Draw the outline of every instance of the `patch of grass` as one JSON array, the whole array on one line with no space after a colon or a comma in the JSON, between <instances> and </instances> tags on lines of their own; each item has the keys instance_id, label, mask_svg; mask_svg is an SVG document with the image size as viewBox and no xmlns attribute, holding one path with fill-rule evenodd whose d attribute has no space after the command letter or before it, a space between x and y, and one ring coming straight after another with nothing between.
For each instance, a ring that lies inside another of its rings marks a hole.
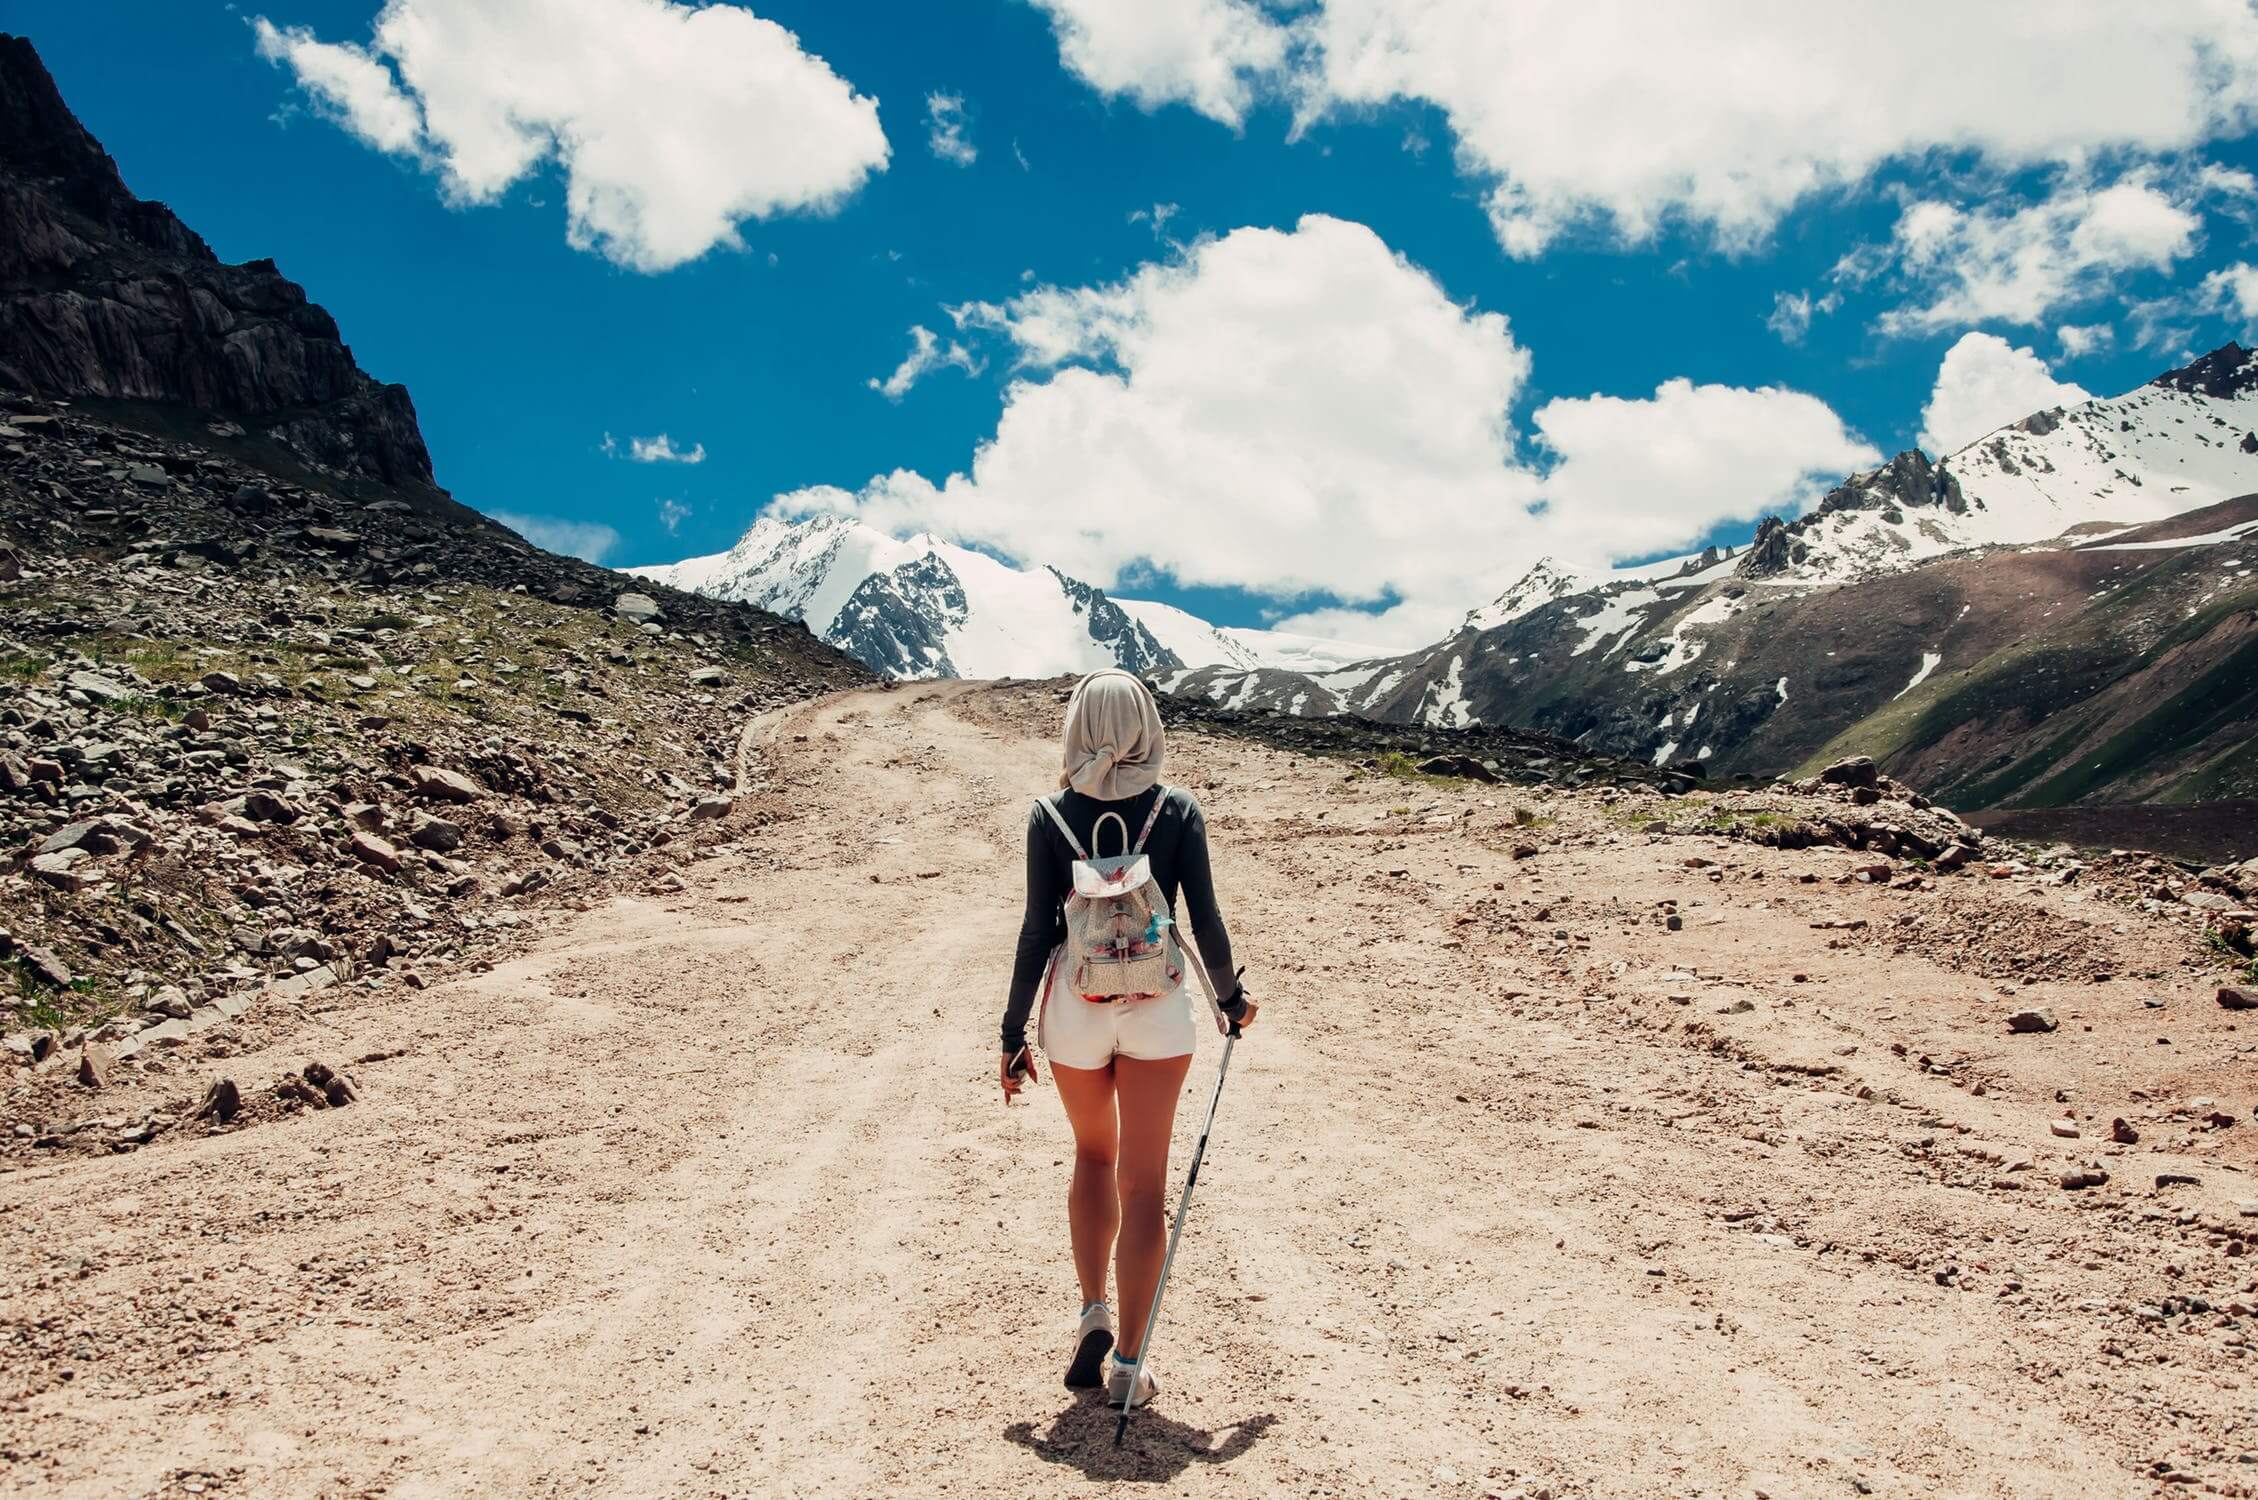
<instances>
[{"instance_id":1,"label":"patch of grass","mask_svg":"<svg viewBox=\"0 0 2258 1500\"><path fill-rule=\"evenodd\" d=\"M38 680L53 664L53 658L28 653L0 655L0 676L23 681Z\"/></svg>"},{"instance_id":2,"label":"patch of grass","mask_svg":"<svg viewBox=\"0 0 2258 1500\"><path fill-rule=\"evenodd\" d=\"M1433 786L1465 786L1469 784L1461 778L1435 775L1418 770L1418 758L1404 751L1387 751L1376 757L1371 774Z\"/></svg>"},{"instance_id":3,"label":"patch of grass","mask_svg":"<svg viewBox=\"0 0 2258 1500\"><path fill-rule=\"evenodd\" d=\"M2245 955L2220 932L2214 929L2205 932L2205 945L2219 956L2226 966L2235 971L2246 983L2258 984L2258 956Z\"/></svg>"},{"instance_id":4,"label":"patch of grass","mask_svg":"<svg viewBox=\"0 0 2258 1500\"><path fill-rule=\"evenodd\" d=\"M1539 812L1535 809L1525 806L1517 805L1512 809L1511 816L1515 826L1525 828L1539 827L1551 823L1553 819L1552 815Z\"/></svg>"},{"instance_id":5,"label":"patch of grass","mask_svg":"<svg viewBox=\"0 0 2258 1500\"><path fill-rule=\"evenodd\" d=\"M124 998L98 980L77 977L62 989L51 989L32 974L32 967L19 958L6 967L16 987L16 1019L33 1030L57 1030L111 1017L124 1009Z\"/></svg>"},{"instance_id":6,"label":"patch of grass","mask_svg":"<svg viewBox=\"0 0 2258 1500\"><path fill-rule=\"evenodd\" d=\"M1726 832L1748 829L1771 829L1799 821L1793 815L1769 810L1744 811L1724 808L1713 808L1703 818L1703 828Z\"/></svg>"}]
</instances>

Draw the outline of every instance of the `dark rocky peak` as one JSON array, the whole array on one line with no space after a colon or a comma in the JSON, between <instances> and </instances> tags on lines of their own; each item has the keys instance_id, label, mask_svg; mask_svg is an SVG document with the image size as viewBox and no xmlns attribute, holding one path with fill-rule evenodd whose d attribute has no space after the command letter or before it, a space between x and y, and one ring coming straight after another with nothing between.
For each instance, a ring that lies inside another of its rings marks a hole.
<instances>
[{"instance_id":1,"label":"dark rocky peak","mask_svg":"<svg viewBox=\"0 0 2258 1500\"><path fill-rule=\"evenodd\" d=\"M1752 543L1736 564L1735 573L1742 578L1762 578L1776 575L1786 570L1794 561L1792 544L1787 525L1777 516L1765 516L1760 521Z\"/></svg>"},{"instance_id":2,"label":"dark rocky peak","mask_svg":"<svg viewBox=\"0 0 2258 1500\"><path fill-rule=\"evenodd\" d=\"M2229 399L2258 390L2258 353L2245 349L2236 341L2230 341L2188 365L2160 375L2150 384L2219 399Z\"/></svg>"},{"instance_id":3,"label":"dark rocky peak","mask_svg":"<svg viewBox=\"0 0 2258 1500\"><path fill-rule=\"evenodd\" d=\"M1875 470L1849 478L1822 498L1811 513L1816 516L1843 510L1893 510L1900 507L1939 508L1961 514L1968 508L1957 479L1946 469L1932 463L1919 449L1906 449Z\"/></svg>"},{"instance_id":4,"label":"dark rocky peak","mask_svg":"<svg viewBox=\"0 0 2258 1500\"><path fill-rule=\"evenodd\" d=\"M1122 668L1135 673L1182 669L1186 664L1153 636L1149 629L1129 615L1102 590L1066 575L1054 566L1045 566L1086 623L1091 639L1109 648Z\"/></svg>"},{"instance_id":5,"label":"dark rocky peak","mask_svg":"<svg viewBox=\"0 0 2258 1500\"><path fill-rule=\"evenodd\" d=\"M11 172L52 183L71 206L96 219L106 219L131 197L113 160L70 111L28 39L0 33L0 160Z\"/></svg>"},{"instance_id":6,"label":"dark rocky peak","mask_svg":"<svg viewBox=\"0 0 2258 1500\"><path fill-rule=\"evenodd\" d=\"M0 34L0 385L53 399L114 401L165 427L234 423L251 441L279 447L289 466L393 485L432 486L432 467L405 387L379 383L358 368L333 319L267 259L227 266L164 205L134 198L111 158L71 113L33 47L21 37Z\"/></svg>"}]
</instances>

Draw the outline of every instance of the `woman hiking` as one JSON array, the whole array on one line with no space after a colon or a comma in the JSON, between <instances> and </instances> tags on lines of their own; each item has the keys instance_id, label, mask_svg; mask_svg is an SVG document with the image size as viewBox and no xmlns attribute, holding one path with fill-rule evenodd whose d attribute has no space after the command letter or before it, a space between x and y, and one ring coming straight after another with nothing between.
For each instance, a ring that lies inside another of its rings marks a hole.
<instances>
[{"instance_id":1,"label":"woman hiking","mask_svg":"<svg viewBox=\"0 0 2258 1500\"><path fill-rule=\"evenodd\" d=\"M1037 802L1027 822L1026 904L1002 1031L1001 1085L1007 1104L1035 1074L1025 1030L1030 1010L1040 1004L1039 1037L1073 1130L1077 1149L1068 1205L1072 1253L1083 1303L1064 1383L1077 1389L1105 1385L1111 1404L1142 1405L1158 1388L1148 1365L1139 1376L1136 1363L1163 1258L1164 1197L1174 1112L1191 1060L1197 1031L1184 969L1190 964L1170 935L1179 895L1218 1007L1243 1029L1257 1010L1234 977L1230 944L1215 898L1202 811L1189 792L1160 784L1165 732L1145 684L1127 672L1107 669L1082 680L1067 706L1058 792ZM1141 847L1157 897L1140 951L1160 957L1128 958L1158 993L1119 994L1120 984L1076 957L1064 907L1076 890L1076 862ZM1117 1336L1106 1298L1109 1253L1114 1260L1122 1321Z\"/></svg>"}]
</instances>

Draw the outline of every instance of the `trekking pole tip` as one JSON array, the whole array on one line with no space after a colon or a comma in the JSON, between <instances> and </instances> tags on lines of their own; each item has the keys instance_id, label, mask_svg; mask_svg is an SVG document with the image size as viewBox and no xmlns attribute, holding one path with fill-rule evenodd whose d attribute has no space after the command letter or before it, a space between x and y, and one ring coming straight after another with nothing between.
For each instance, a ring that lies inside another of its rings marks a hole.
<instances>
[{"instance_id":1,"label":"trekking pole tip","mask_svg":"<svg viewBox=\"0 0 2258 1500\"><path fill-rule=\"evenodd\" d=\"M1129 1411L1125 1410L1118 1419L1113 1445L1117 1449L1122 1446L1129 1418Z\"/></svg>"}]
</instances>

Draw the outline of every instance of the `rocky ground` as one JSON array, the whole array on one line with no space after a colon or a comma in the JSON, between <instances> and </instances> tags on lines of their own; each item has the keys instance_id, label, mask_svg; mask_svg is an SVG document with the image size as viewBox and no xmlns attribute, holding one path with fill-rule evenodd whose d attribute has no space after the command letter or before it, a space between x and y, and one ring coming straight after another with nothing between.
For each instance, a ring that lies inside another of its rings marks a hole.
<instances>
[{"instance_id":1,"label":"rocky ground","mask_svg":"<svg viewBox=\"0 0 2258 1500\"><path fill-rule=\"evenodd\" d=\"M68 406L0 393L0 1041L17 1064L54 1054L93 1081L150 1048L231 1020L240 1005L277 985L293 1001L336 983L397 990L505 952L555 904L584 904L621 882L662 881L731 805L739 735L749 715L868 675L796 627L758 611L630 586L619 575L540 552L438 496L349 487L317 472L287 483L230 456L238 434L219 424L201 444L153 436ZM58 1135L9 1081L10 1149L108 1150L141 1130Z\"/></svg>"},{"instance_id":2,"label":"rocky ground","mask_svg":"<svg viewBox=\"0 0 2258 1500\"><path fill-rule=\"evenodd\" d=\"M419 990L344 985L186 1038L97 1095L57 1063L27 1069L44 1112L166 1122L139 1150L19 1154L1 1184L0 1487L37 1494L1020 1494L1056 1492L1538 1497L2258 1495L2258 1017L2184 895L2225 889L2175 865L2108 867L1987 839L1958 871L1836 844L1768 843L1759 815L1932 827L1889 783L1674 794L1657 787L1497 785L1181 728L1168 771L1207 807L1224 905L1264 1014L1236 1058L1155 1350L1164 1393L1116 1451L1107 1413L1057 1386L1075 1307L1062 1225L1068 1134L1047 1086L1009 1110L994 1091L994 1030L1016 922L1023 806L1052 779L1056 688L945 683L851 693L763 719L737 805L671 891L631 888L549 922L526 953ZM1205 1038L1178 1136L1187 1142L1217 1056Z\"/></svg>"}]
</instances>

